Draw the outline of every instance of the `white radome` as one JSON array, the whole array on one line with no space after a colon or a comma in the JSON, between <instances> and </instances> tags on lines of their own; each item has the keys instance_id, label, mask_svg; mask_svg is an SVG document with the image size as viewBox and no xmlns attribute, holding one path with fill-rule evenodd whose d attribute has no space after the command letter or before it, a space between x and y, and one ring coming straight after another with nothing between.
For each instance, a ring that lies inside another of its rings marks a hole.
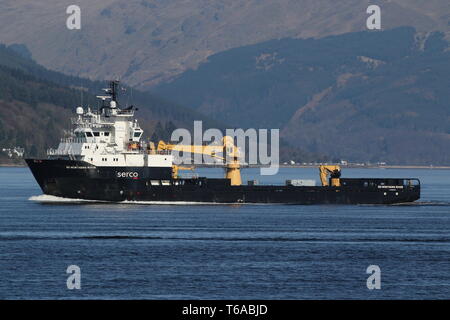
<instances>
[{"instance_id":1,"label":"white radome","mask_svg":"<svg viewBox=\"0 0 450 320\"><path fill-rule=\"evenodd\" d=\"M84 111L82 107L77 107L76 110L76 114L79 115L83 115Z\"/></svg>"}]
</instances>

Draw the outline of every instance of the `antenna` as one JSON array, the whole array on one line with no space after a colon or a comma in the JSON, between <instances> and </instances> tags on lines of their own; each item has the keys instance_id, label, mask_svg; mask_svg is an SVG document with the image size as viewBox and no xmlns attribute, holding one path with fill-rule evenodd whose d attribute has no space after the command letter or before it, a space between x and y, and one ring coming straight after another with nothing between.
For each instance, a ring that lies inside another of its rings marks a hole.
<instances>
[{"instance_id":1,"label":"antenna","mask_svg":"<svg viewBox=\"0 0 450 320\"><path fill-rule=\"evenodd\" d=\"M111 96L112 100L117 102L117 90L119 82L118 80L112 80L111 82L110 80L110 84Z\"/></svg>"},{"instance_id":2,"label":"antenna","mask_svg":"<svg viewBox=\"0 0 450 320\"><path fill-rule=\"evenodd\" d=\"M130 93L131 94L127 95L127 99L126 106L127 108L130 104L131 101L131 106L133 102L132 100L132 96L133 88L131 87L129 87L130 91ZM126 91L126 88L124 88L122 89Z\"/></svg>"},{"instance_id":3,"label":"antenna","mask_svg":"<svg viewBox=\"0 0 450 320\"><path fill-rule=\"evenodd\" d=\"M81 101L81 106L83 106L83 89L80 85L80 89Z\"/></svg>"},{"instance_id":4,"label":"antenna","mask_svg":"<svg viewBox=\"0 0 450 320\"><path fill-rule=\"evenodd\" d=\"M130 87L130 102L132 106L133 103L133 87Z\"/></svg>"}]
</instances>

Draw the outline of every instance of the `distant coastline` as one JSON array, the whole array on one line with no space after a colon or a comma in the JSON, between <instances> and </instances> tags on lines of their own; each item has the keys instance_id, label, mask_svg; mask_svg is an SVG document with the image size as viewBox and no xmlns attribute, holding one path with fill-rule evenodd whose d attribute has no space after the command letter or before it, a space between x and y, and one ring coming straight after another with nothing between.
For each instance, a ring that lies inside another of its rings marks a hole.
<instances>
[{"instance_id":1,"label":"distant coastline","mask_svg":"<svg viewBox=\"0 0 450 320\"><path fill-rule=\"evenodd\" d=\"M0 167L26 167L26 166L25 162L24 164L17 163L19 164L4 163L0 163Z\"/></svg>"},{"instance_id":2,"label":"distant coastline","mask_svg":"<svg viewBox=\"0 0 450 320\"><path fill-rule=\"evenodd\" d=\"M374 169L446 169L446 170L450 169L450 166L441 166L427 165L429 166L423 165L367 165L363 166L359 165L344 165L346 166L341 165L342 168L351 168ZM319 166L321 164L316 164L318 165L280 165L280 168L315 168Z\"/></svg>"},{"instance_id":3,"label":"distant coastline","mask_svg":"<svg viewBox=\"0 0 450 320\"><path fill-rule=\"evenodd\" d=\"M373 169L433 169L450 170L450 166L438 165L354 165L348 164L350 165L341 165L342 168L350 168ZM280 164L279 167L282 168L316 168L322 164L298 164L294 165ZM27 167L26 163L0 163L0 167L9 167L13 168ZM198 165L194 167L201 168L221 168L221 166L213 165ZM245 166L242 168L259 168L263 166L253 165L251 166Z\"/></svg>"}]
</instances>

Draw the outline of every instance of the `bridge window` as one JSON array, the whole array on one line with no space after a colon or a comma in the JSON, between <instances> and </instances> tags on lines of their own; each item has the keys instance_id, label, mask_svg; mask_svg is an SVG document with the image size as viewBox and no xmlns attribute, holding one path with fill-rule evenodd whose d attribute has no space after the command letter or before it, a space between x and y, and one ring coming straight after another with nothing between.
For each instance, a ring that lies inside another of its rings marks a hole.
<instances>
[{"instance_id":1,"label":"bridge window","mask_svg":"<svg viewBox=\"0 0 450 320\"><path fill-rule=\"evenodd\" d=\"M86 136L88 137L92 137L93 136L91 132L86 132Z\"/></svg>"},{"instance_id":2,"label":"bridge window","mask_svg":"<svg viewBox=\"0 0 450 320\"><path fill-rule=\"evenodd\" d=\"M93 132L93 135L96 137L100 136L100 133L98 132Z\"/></svg>"},{"instance_id":3,"label":"bridge window","mask_svg":"<svg viewBox=\"0 0 450 320\"><path fill-rule=\"evenodd\" d=\"M104 136L109 136L109 132L104 132Z\"/></svg>"},{"instance_id":4,"label":"bridge window","mask_svg":"<svg viewBox=\"0 0 450 320\"><path fill-rule=\"evenodd\" d=\"M403 183L404 186L410 186L408 187L414 186L418 186L420 185L420 181L416 179L406 179L408 180L404 180Z\"/></svg>"}]
</instances>

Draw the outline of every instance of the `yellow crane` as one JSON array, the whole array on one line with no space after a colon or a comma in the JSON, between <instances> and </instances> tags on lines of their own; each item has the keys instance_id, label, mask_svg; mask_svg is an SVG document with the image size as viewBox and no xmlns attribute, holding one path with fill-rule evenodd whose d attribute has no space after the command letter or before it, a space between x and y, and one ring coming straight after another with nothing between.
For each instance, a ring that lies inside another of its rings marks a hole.
<instances>
[{"instance_id":1,"label":"yellow crane","mask_svg":"<svg viewBox=\"0 0 450 320\"><path fill-rule=\"evenodd\" d=\"M172 176L175 180L176 179L180 176L178 174L179 170L194 170L194 168L192 167L185 167L174 165L172 167Z\"/></svg>"},{"instance_id":2,"label":"yellow crane","mask_svg":"<svg viewBox=\"0 0 450 320\"><path fill-rule=\"evenodd\" d=\"M230 179L231 186L240 186L242 183L240 171L240 156L238 148L234 144L233 138L226 136L222 140L223 144L215 146L209 145L205 146L201 145L181 145L167 144L163 141L159 141L157 148L158 151L166 150L186 152L193 154L200 154L209 156L224 161L226 170L225 178ZM185 169L177 166L173 167L174 178L177 178L178 170ZM223 156L219 156L220 153L223 153Z\"/></svg>"},{"instance_id":3,"label":"yellow crane","mask_svg":"<svg viewBox=\"0 0 450 320\"><path fill-rule=\"evenodd\" d=\"M319 167L320 174L320 178L323 186L329 186L328 176L332 177L331 178L331 186L335 186L336 187L340 186L340 182L341 170L340 166L335 165L329 166L327 166L323 165Z\"/></svg>"}]
</instances>

